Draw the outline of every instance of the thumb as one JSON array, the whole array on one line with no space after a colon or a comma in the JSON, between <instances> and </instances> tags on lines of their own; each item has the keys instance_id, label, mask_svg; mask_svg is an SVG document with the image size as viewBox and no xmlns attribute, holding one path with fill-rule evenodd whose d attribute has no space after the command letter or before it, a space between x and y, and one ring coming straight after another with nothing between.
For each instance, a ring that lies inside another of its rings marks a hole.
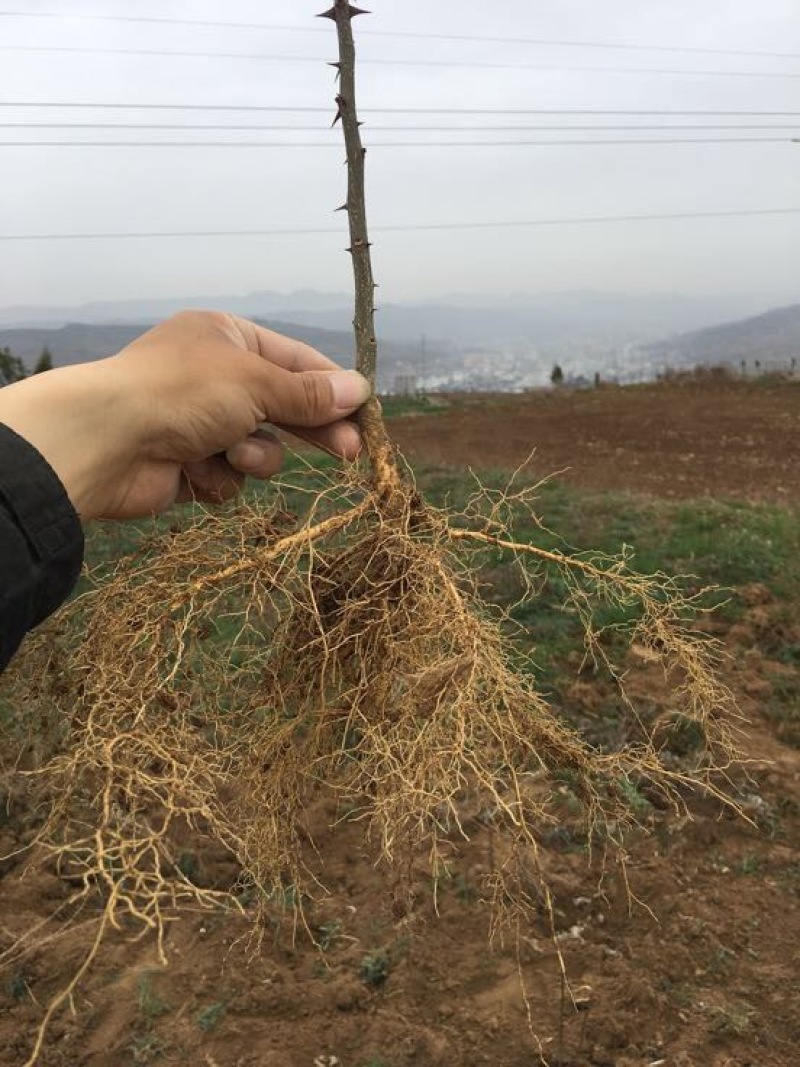
<instances>
[{"instance_id":1,"label":"thumb","mask_svg":"<svg viewBox=\"0 0 800 1067\"><path fill-rule=\"evenodd\" d=\"M342 370L290 372L273 364L263 364L266 373L264 381L264 405L269 422L290 426L307 427L323 426L341 419L352 413L364 404L372 392L369 382L359 372Z\"/></svg>"}]
</instances>

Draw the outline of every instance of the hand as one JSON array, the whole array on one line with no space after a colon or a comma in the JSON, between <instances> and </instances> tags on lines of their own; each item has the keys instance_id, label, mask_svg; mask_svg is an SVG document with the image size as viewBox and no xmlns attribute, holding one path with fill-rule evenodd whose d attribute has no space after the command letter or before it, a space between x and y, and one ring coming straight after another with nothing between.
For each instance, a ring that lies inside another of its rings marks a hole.
<instances>
[{"instance_id":1,"label":"hand","mask_svg":"<svg viewBox=\"0 0 800 1067\"><path fill-rule=\"evenodd\" d=\"M265 479L281 468L282 448L276 437L259 429L263 422L284 428L343 458L354 459L361 445L357 427L346 419L369 397L369 383L355 371L345 371L310 347L233 316L209 312L185 312L150 330L113 358L42 373L0 390L0 419L33 444L56 471L82 518L128 518L156 514L178 500L220 501L237 493L247 475Z\"/></svg>"}]
</instances>

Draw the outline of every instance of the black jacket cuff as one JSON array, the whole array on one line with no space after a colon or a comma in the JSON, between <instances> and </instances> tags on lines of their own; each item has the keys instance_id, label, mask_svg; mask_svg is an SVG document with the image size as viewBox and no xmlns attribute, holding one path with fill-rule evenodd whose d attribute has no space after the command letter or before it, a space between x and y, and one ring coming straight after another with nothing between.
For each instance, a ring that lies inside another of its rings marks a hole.
<instances>
[{"instance_id":1,"label":"black jacket cuff","mask_svg":"<svg viewBox=\"0 0 800 1067\"><path fill-rule=\"evenodd\" d=\"M50 614L69 596L79 576L84 550L84 538L80 521L59 478L41 454L29 443L9 428L0 423L0 671L4 668L27 632Z\"/></svg>"}]
</instances>

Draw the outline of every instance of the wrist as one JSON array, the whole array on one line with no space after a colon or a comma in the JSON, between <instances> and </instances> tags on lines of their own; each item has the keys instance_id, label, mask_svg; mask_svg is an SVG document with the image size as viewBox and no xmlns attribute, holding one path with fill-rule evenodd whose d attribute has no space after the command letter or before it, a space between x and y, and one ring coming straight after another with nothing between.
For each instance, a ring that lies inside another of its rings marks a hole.
<instances>
[{"instance_id":1,"label":"wrist","mask_svg":"<svg viewBox=\"0 0 800 1067\"><path fill-rule=\"evenodd\" d=\"M105 513L109 494L128 466L134 461L140 447L138 425L132 405L132 389L126 389L124 378L112 358L93 363L52 370L0 389L0 420L35 447L56 473L81 519L87 521Z\"/></svg>"}]
</instances>

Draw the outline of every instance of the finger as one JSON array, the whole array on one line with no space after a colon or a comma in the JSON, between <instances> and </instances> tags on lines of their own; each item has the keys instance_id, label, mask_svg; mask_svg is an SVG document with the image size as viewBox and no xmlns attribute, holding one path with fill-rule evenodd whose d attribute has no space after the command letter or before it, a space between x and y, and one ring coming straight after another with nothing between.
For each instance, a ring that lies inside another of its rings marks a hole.
<instances>
[{"instance_id":1,"label":"finger","mask_svg":"<svg viewBox=\"0 0 800 1067\"><path fill-rule=\"evenodd\" d=\"M178 495L178 502L193 501L209 503L220 503L237 495L244 483L244 475L233 469L226 460L216 456L205 460L187 463L183 466L182 485Z\"/></svg>"},{"instance_id":2,"label":"finger","mask_svg":"<svg viewBox=\"0 0 800 1067\"><path fill-rule=\"evenodd\" d=\"M258 432L237 443L227 450L226 458L231 467L243 474L261 479L270 478L281 469L283 458L283 447L275 436L266 431L256 431Z\"/></svg>"},{"instance_id":3,"label":"finger","mask_svg":"<svg viewBox=\"0 0 800 1067\"><path fill-rule=\"evenodd\" d=\"M318 427L341 421L345 416L354 412L367 400L371 393L369 382L355 371L309 371L293 372L265 363L258 377L260 401L266 414L263 420L278 425L301 427Z\"/></svg>"},{"instance_id":4,"label":"finger","mask_svg":"<svg viewBox=\"0 0 800 1067\"><path fill-rule=\"evenodd\" d=\"M305 371L331 371L341 369L339 365L305 343L282 335L238 316L231 317L246 343L247 348L275 365L292 372Z\"/></svg>"},{"instance_id":5,"label":"finger","mask_svg":"<svg viewBox=\"0 0 800 1067\"><path fill-rule=\"evenodd\" d=\"M356 424L347 420L343 420L322 427L312 428L301 428L293 426L280 426L286 432L316 446L326 452L339 458L351 461L357 459L361 451L363 444L360 433Z\"/></svg>"}]
</instances>

